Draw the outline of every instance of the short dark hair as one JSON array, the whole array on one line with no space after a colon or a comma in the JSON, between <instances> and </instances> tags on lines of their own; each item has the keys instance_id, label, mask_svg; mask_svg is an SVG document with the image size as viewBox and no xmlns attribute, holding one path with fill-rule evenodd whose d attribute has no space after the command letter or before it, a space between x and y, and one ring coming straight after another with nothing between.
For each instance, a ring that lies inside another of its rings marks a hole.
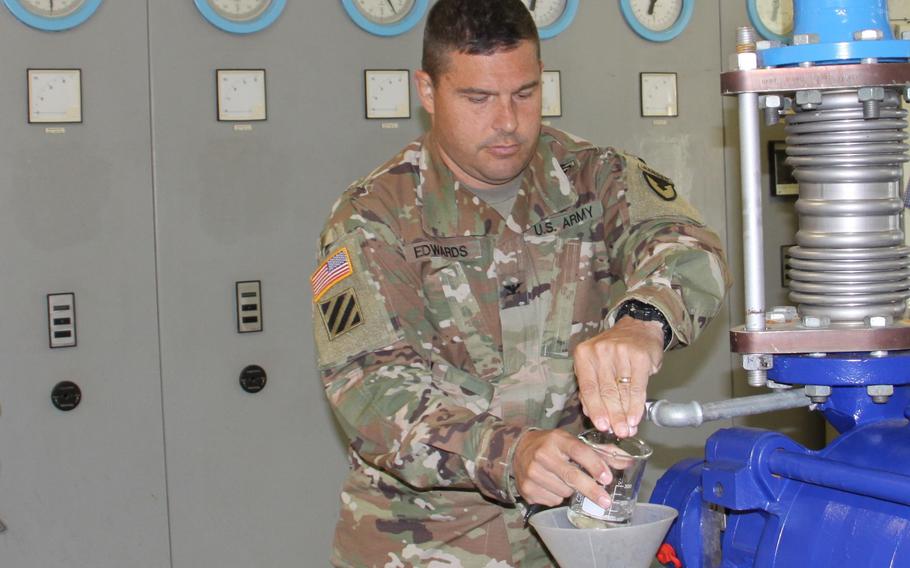
<instances>
[{"instance_id":1,"label":"short dark hair","mask_svg":"<svg viewBox=\"0 0 910 568\"><path fill-rule=\"evenodd\" d=\"M521 0L439 0L430 10L425 27L422 60L422 66L434 82L445 70L448 54L453 51L473 55L487 55L500 51L506 51L516 48L520 42L526 40L533 41L540 57L540 42L536 26L530 12Z\"/></svg>"}]
</instances>

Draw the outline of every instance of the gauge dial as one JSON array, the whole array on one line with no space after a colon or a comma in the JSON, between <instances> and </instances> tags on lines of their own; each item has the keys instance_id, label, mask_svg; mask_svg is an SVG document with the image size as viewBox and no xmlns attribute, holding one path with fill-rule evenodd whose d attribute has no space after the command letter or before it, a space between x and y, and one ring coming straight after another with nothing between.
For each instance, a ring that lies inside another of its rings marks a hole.
<instances>
[{"instance_id":1,"label":"gauge dial","mask_svg":"<svg viewBox=\"0 0 910 568\"><path fill-rule=\"evenodd\" d=\"M209 5L213 8L215 12L226 19L239 22L250 21L260 16L268 7L271 3L271 0L208 0Z\"/></svg>"},{"instance_id":2,"label":"gauge dial","mask_svg":"<svg viewBox=\"0 0 910 568\"><path fill-rule=\"evenodd\" d=\"M429 0L341 0L342 6L352 20L363 29L370 33L380 36L397 36L410 30L421 20L428 8Z\"/></svg>"},{"instance_id":3,"label":"gauge dial","mask_svg":"<svg viewBox=\"0 0 910 568\"><path fill-rule=\"evenodd\" d=\"M678 20L682 10L683 4L682 0L630 0L631 9L634 16L638 22L648 29L654 31L664 31L668 29Z\"/></svg>"},{"instance_id":4,"label":"gauge dial","mask_svg":"<svg viewBox=\"0 0 910 568\"><path fill-rule=\"evenodd\" d=\"M236 34L248 34L258 32L272 25L280 16L285 6L286 0L193 0L198 10L207 21L216 27L224 31Z\"/></svg>"},{"instance_id":5,"label":"gauge dial","mask_svg":"<svg viewBox=\"0 0 910 568\"><path fill-rule=\"evenodd\" d=\"M630 27L638 34L648 40L658 42L668 41L679 35L687 26L694 10L695 0L620 0L620 9Z\"/></svg>"},{"instance_id":6,"label":"gauge dial","mask_svg":"<svg viewBox=\"0 0 910 568\"><path fill-rule=\"evenodd\" d=\"M398 22L408 15L414 6L416 0L354 0L355 7L361 14L374 23L383 25Z\"/></svg>"},{"instance_id":7,"label":"gauge dial","mask_svg":"<svg viewBox=\"0 0 910 568\"><path fill-rule=\"evenodd\" d=\"M85 0L22 0L22 4L27 10L36 15L51 18L65 17L78 9L84 4Z\"/></svg>"},{"instance_id":8,"label":"gauge dial","mask_svg":"<svg viewBox=\"0 0 910 568\"><path fill-rule=\"evenodd\" d=\"M565 11L567 2L566 0L522 0L524 4L528 7L538 28L543 28L552 25L562 16Z\"/></svg>"},{"instance_id":9,"label":"gauge dial","mask_svg":"<svg viewBox=\"0 0 910 568\"><path fill-rule=\"evenodd\" d=\"M748 7L750 18L754 26L761 35L767 39L784 40L793 33L794 14L793 0L749 0Z\"/></svg>"}]
</instances>

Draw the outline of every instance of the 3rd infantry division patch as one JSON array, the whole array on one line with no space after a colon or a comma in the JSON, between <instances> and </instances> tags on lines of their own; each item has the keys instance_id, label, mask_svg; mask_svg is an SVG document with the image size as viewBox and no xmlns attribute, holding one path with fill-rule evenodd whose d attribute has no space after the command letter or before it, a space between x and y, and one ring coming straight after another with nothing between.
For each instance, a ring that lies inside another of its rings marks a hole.
<instances>
[{"instance_id":1,"label":"3rd infantry division patch","mask_svg":"<svg viewBox=\"0 0 910 568\"><path fill-rule=\"evenodd\" d=\"M339 336L363 324L363 317L358 300L353 288L349 288L335 296L318 304L320 312L328 334L329 340L334 340Z\"/></svg>"}]
</instances>

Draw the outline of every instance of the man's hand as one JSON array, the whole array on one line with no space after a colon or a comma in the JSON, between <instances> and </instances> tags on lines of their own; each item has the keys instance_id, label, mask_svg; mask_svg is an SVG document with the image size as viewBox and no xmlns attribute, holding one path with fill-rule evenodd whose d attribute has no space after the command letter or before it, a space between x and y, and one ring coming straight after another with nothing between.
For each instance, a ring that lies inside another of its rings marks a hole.
<instances>
[{"instance_id":1,"label":"man's hand","mask_svg":"<svg viewBox=\"0 0 910 568\"><path fill-rule=\"evenodd\" d=\"M576 437L561 429L528 431L520 439L513 458L512 471L519 493L527 503L555 506L574 493L576 489L606 509L610 507L610 497L602 486L612 480L612 476L603 459L597 452Z\"/></svg>"},{"instance_id":2,"label":"man's hand","mask_svg":"<svg viewBox=\"0 0 910 568\"><path fill-rule=\"evenodd\" d=\"M629 317L623 317L611 328L577 346L574 352L574 364L583 410L599 430L605 431L611 428L618 437L633 436L644 413L644 405L649 377L660 369L663 357L664 336L661 323L654 321L642 321Z\"/></svg>"}]
</instances>

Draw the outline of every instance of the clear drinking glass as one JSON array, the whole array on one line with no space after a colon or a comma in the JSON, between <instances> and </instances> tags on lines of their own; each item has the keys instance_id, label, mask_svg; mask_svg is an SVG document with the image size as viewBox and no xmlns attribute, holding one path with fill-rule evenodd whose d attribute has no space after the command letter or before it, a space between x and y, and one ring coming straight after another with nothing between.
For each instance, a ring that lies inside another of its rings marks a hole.
<instances>
[{"instance_id":1,"label":"clear drinking glass","mask_svg":"<svg viewBox=\"0 0 910 568\"><path fill-rule=\"evenodd\" d=\"M603 487L613 500L610 508L605 509L576 490L567 516L573 525L579 528L607 528L629 524L637 500L641 482L647 461L653 452L649 445L637 437L619 438L610 432L601 432L592 428L580 434L579 438L599 453L612 474L612 481Z\"/></svg>"}]
</instances>

